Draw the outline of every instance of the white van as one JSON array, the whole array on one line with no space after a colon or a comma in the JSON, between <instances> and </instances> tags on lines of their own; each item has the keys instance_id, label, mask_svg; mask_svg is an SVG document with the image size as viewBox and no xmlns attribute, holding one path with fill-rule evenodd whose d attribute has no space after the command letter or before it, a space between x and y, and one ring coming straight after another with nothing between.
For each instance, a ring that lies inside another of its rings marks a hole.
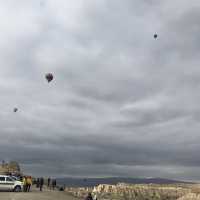
<instances>
[{"instance_id":1,"label":"white van","mask_svg":"<svg viewBox=\"0 0 200 200\"><path fill-rule=\"evenodd\" d=\"M11 177L10 176L0 175L0 190L3 191L10 191L21 192L23 188L23 183L21 181L15 180Z\"/></svg>"}]
</instances>

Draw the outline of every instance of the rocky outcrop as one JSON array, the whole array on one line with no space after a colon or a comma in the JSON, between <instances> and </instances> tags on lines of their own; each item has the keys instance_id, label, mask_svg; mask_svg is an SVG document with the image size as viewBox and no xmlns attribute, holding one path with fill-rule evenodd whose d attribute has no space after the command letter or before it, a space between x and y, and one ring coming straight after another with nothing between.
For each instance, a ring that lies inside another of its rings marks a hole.
<instances>
[{"instance_id":1,"label":"rocky outcrop","mask_svg":"<svg viewBox=\"0 0 200 200\"><path fill-rule=\"evenodd\" d=\"M71 195L79 198L83 198L87 196L86 195L89 193L87 192L92 192L93 188L79 188L67 187L66 189L65 187L65 192L66 192Z\"/></svg>"},{"instance_id":2,"label":"rocky outcrop","mask_svg":"<svg viewBox=\"0 0 200 200\"><path fill-rule=\"evenodd\" d=\"M176 199L183 196L189 192L190 192L190 189L183 188L179 187L171 186L148 185L133 185L119 184L117 185L100 185L94 188L93 192L99 194L101 197L101 194L109 194L121 197L121 198L128 199L142 200L151 199Z\"/></svg>"},{"instance_id":3,"label":"rocky outcrop","mask_svg":"<svg viewBox=\"0 0 200 200\"><path fill-rule=\"evenodd\" d=\"M190 187L186 188L174 185L163 186L159 185L150 185L152 184L144 185L138 185L120 184L114 185L102 184L98 186L93 188L71 188L70 190L66 188L66 191L71 193L74 196L83 198L89 191L98 196L98 199L104 199L104 200L108 199L119 200L123 199L130 200L128 199L141 200L164 200L162 199L171 200L175 200L191 192L191 191Z\"/></svg>"},{"instance_id":4,"label":"rocky outcrop","mask_svg":"<svg viewBox=\"0 0 200 200\"><path fill-rule=\"evenodd\" d=\"M186 194L186 195L179 198L177 199L180 200L200 200L200 194L193 193L190 193Z\"/></svg>"},{"instance_id":5,"label":"rocky outcrop","mask_svg":"<svg viewBox=\"0 0 200 200\"><path fill-rule=\"evenodd\" d=\"M18 163L14 161L12 161L8 163L5 163L4 160L0 166L0 174L20 174L21 172L20 167Z\"/></svg>"}]
</instances>

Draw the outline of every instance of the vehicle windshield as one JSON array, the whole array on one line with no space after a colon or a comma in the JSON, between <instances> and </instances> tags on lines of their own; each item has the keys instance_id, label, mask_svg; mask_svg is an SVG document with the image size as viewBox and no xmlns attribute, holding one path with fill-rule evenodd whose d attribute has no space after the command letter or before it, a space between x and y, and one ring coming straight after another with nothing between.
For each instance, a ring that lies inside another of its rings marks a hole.
<instances>
[{"instance_id":1,"label":"vehicle windshield","mask_svg":"<svg viewBox=\"0 0 200 200\"><path fill-rule=\"evenodd\" d=\"M19 181L21 179L19 178L14 176L10 177L14 180L15 180Z\"/></svg>"},{"instance_id":2,"label":"vehicle windshield","mask_svg":"<svg viewBox=\"0 0 200 200\"><path fill-rule=\"evenodd\" d=\"M6 180L7 181L16 181L11 177L7 177Z\"/></svg>"}]
</instances>

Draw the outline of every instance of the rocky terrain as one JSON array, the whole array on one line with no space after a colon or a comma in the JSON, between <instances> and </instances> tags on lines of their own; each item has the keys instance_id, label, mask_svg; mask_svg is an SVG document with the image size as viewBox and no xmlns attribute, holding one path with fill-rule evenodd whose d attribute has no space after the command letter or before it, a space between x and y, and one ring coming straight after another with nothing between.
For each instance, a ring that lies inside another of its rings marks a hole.
<instances>
[{"instance_id":1,"label":"rocky terrain","mask_svg":"<svg viewBox=\"0 0 200 200\"><path fill-rule=\"evenodd\" d=\"M11 174L9 173L16 174L20 174L21 172L20 167L18 163L14 161L9 161L11 162L7 163L3 161L2 160L2 164L0 166L0 174Z\"/></svg>"},{"instance_id":2,"label":"rocky terrain","mask_svg":"<svg viewBox=\"0 0 200 200\"><path fill-rule=\"evenodd\" d=\"M160 185L152 184L136 185L124 184L120 183L122 184L112 185L102 184L96 187L92 188L66 188L65 190L67 193L80 198L84 198L88 192L92 192L92 194L97 194L99 200L106 200L110 199L115 200L132 200L130 199L139 200L176 200L174 199L187 200L183 198L185 196L192 193L192 187L189 185Z\"/></svg>"}]
</instances>

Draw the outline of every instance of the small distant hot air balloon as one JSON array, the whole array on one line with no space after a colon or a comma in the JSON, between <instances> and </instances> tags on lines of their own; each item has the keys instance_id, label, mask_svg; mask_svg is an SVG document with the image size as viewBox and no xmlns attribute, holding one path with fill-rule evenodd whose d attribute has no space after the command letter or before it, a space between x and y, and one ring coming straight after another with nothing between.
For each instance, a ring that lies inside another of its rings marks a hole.
<instances>
[{"instance_id":1,"label":"small distant hot air balloon","mask_svg":"<svg viewBox=\"0 0 200 200\"><path fill-rule=\"evenodd\" d=\"M158 36L157 34L154 34L154 35L155 40Z\"/></svg>"},{"instance_id":2,"label":"small distant hot air balloon","mask_svg":"<svg viewBox=\"0 0 200 200\"><path fill-rule=\"evenodd\" d=\"M50 82L53 80L53 74L51 73L49 73L45 75L45 77L49 83Z\"/></svg>"},{"instance_id":3,"label":"small distant hot air balloon","mask_svg":"<svg viewBox=\"0 0 200 200\"><path fill-rule=\"evenodd\" d=\"M18 108L14 108L13 111L16 112L18 111Z\"/></svg>"}]
</instances>

